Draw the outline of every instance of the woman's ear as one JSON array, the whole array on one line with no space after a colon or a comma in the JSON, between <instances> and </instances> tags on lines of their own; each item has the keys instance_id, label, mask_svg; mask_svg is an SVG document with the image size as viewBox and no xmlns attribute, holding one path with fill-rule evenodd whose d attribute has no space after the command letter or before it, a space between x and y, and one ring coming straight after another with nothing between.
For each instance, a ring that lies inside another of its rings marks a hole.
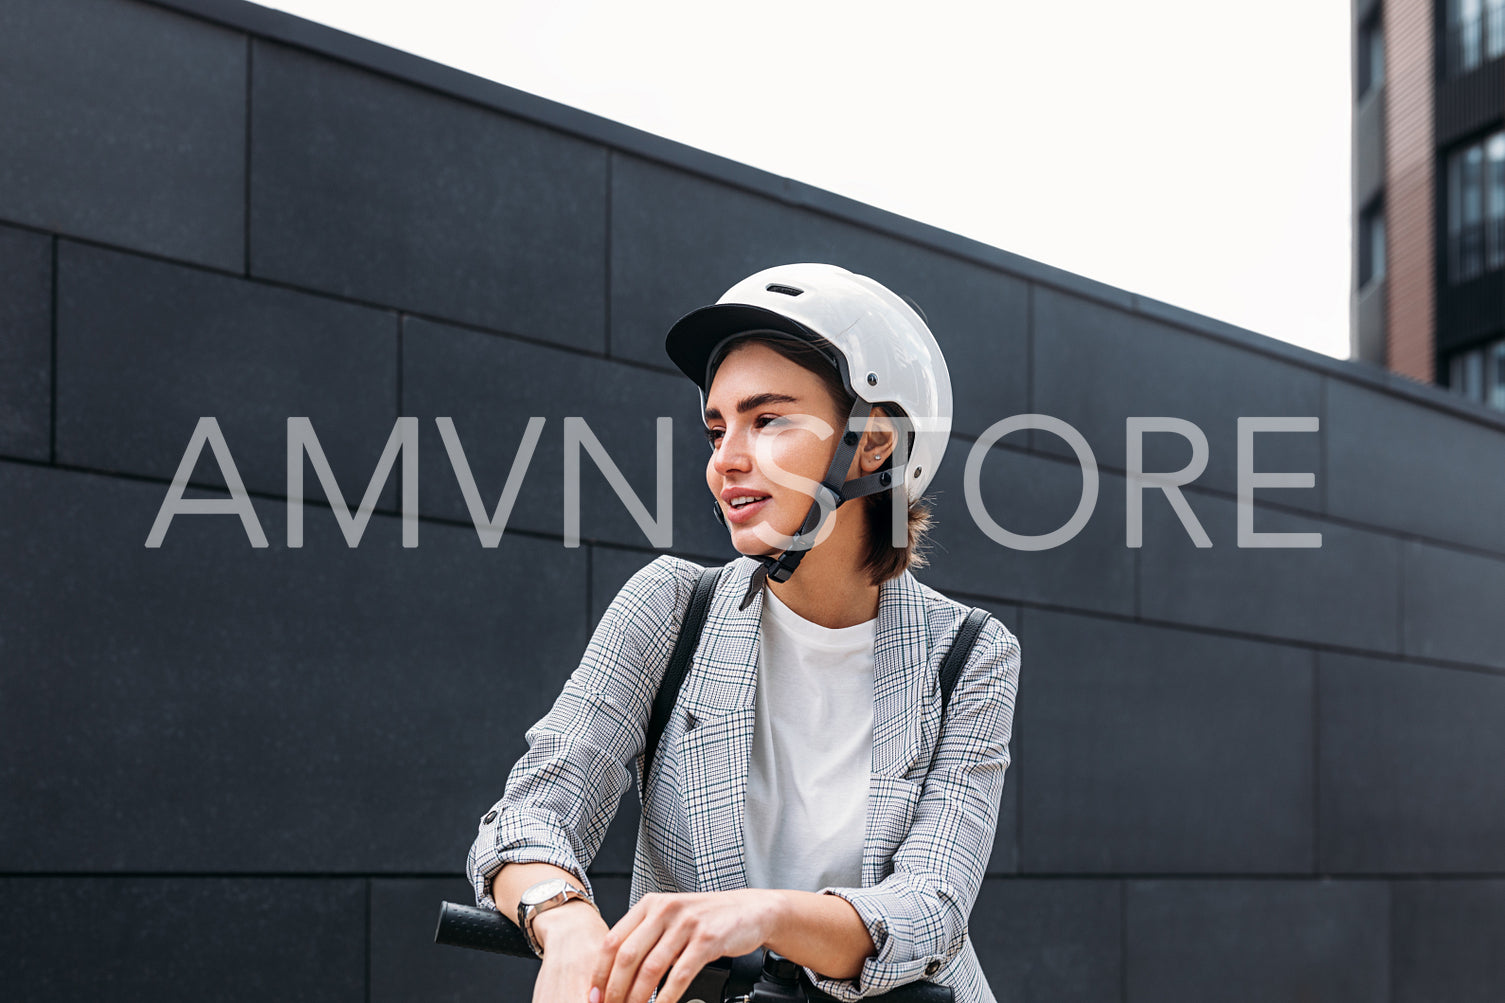
<instances>
[{"instance_id":1,"label":"woman's ear","mask_svg":"<svg viewBox=\"0 0 1505 1003\"><path fill-rule=\"evenodd\" d=\"M881 469L892 454L895 442L895 430L894 423L881 408L874 408L859 446L858 461L863 472L872 472Z\"/></svg>"}]
</instances>

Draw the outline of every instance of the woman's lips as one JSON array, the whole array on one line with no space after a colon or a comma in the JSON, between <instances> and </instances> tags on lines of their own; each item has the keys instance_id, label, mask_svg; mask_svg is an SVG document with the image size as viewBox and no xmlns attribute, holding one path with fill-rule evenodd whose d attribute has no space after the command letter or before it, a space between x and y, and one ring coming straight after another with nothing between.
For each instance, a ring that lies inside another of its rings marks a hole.
<instances>
[{"instance_id":1,"label":"woman's lips","mask_svg":"<svg viewBox=\"0 0 1505 1003\"><path fill-rule=\"evenodd\" d=\"M726 516L728 521L732 523L741 523L750 519L771 500L768 496L760 500L751 502L741 506L726 505Z\"/></svg>"}]
</instances>

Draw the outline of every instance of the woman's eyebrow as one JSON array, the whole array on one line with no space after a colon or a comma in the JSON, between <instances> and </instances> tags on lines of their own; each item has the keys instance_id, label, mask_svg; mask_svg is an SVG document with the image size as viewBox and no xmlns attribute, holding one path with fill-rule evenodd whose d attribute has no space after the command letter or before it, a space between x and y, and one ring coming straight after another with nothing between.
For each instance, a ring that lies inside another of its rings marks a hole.
<instances>
[{"instance_id":1,"label":"woman's eyebrow","mask_svg":"<svg viewBox=\"0 0 1505 1003\"><path fill-rule=\"evenodd\" d=\"M737 413L744 413L771 404L798 403L798 398L786 394L767 392L752 395L742 399L737 405ZM706 421L718 420L722 418L721 410L711 407L707 407L704 413Z\"/></svg>"}]
</instances>

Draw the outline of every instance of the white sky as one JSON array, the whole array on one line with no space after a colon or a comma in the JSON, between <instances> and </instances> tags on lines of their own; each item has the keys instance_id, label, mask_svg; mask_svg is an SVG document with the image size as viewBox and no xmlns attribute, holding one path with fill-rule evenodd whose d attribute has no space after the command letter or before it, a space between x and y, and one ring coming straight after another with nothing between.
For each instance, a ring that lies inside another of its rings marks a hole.
<instances>
[{"instance_id":1,"label":"white sky","mask_svg":"<svg viewBox=\"0 0 1505 1003\"><path fill-rule=\"evenodd\" d=\"M1031 0L884 2L762 0L755 4L649 0L632 3L574 0L261 0L273 7L784 176L791 177L1052 265L1340 358L1347 357L1350 272L1350 4L1308 0L1234 4L1203 0Z\"/></svg>"}]
</instances>

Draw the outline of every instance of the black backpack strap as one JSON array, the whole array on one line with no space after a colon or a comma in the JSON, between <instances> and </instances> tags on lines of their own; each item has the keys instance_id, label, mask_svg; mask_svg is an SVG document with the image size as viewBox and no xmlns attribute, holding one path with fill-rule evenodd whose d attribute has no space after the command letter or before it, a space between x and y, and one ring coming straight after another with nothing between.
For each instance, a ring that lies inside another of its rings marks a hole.
<instances>
[{"instance_id":1,"label":"black backpack strap","mask_svg":"<svg viewBox=\"0 0 1505 1003\"><path fill-rule=\"evenodd\" d=\"M974 607L964 619L952 644L943 661L939 671L939 678L942 697L942 716L943 720L953 690L975 643L989 617L988 611Z\"/></svg>"},{"instance_id":2,"label":"black backpack strap","mask_svg":"<svg viewBox=\"0 0 1505 1003\"><path fill-rule=\"evenodd\" d=\"M645 738L640 795L645 800L647 780L651 770L661 736L670 718L691 659L698 645L699 639L721 571L719 567L704 569L693 591L668 663L655 698Z\"/></svg>"}]
</instances>

